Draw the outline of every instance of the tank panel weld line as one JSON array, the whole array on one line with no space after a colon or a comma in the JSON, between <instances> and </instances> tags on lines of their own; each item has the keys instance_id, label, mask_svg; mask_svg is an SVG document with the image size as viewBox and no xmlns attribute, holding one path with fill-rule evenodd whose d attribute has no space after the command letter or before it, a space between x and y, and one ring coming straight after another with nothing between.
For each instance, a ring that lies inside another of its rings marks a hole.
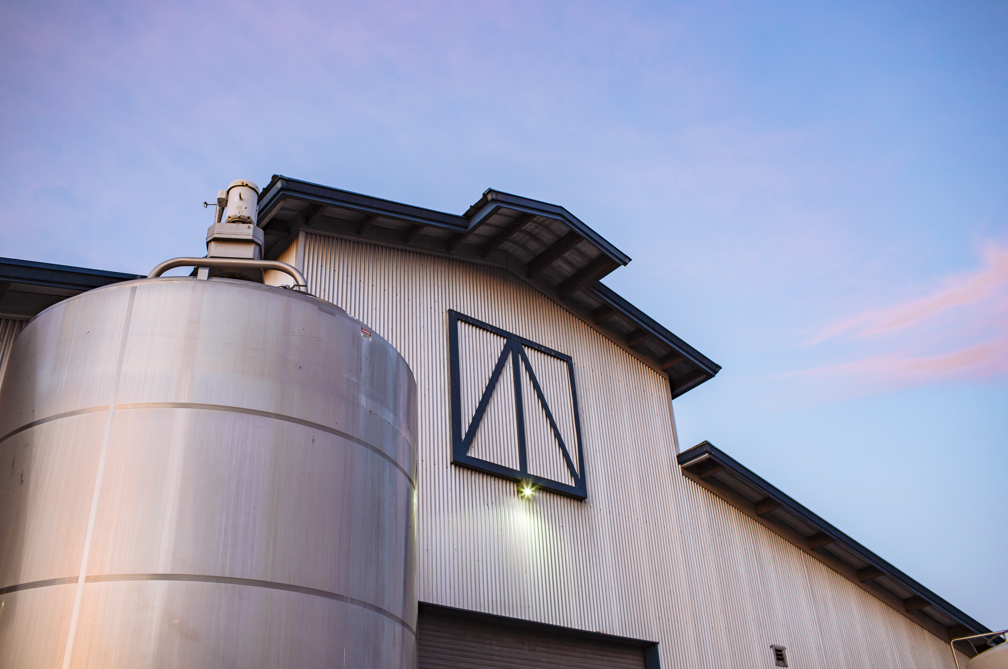
<instances>
[{"instance_id":1,"label":"tank panel weld line","mask_svg":"<svg viewBox=\"0 0 1008 669\"><path fill-rule=\"evenodd\" d=\"M38 588L62 585L73 584L77 582L78 576L71 576L60 578L48 579L12 585L0 588L0 596L16 592Z\"/></svg>"},{"instance_id":2,"label":"tank panel weld line","mask_svg":"<svg viewBox=\"0 0 1008 669\"><path fill-rule=\"evenodd\" d=\"M407 479L412 487L416 488L413 478L398 461L377 447L353 435L334 428L291 416L265 411L232 406L198 403L168 402L155 402L151 403L116 404L116 410L159 409L171 408L216 411L243 414L272 419L284 422L295 424L328 433L359 445L373 452L386 460L397 468Z\"/></svg>"},{"instance_id":3,"label":"tank panel weld line","mask_svg":"<svg viewBox=\"0 0 1008 669\"><path fill-rule=\"evenodd\" d=\"M405 620L386 610L371 603L341 594L307 587L269 581L234 577L164 573L162 574L119 574L86 576L85 583L102 583L151 581L186 582L220 584L264 588L320 597L361 607L382 615L405 628L415 637L417 633Z\"/></svg>"},{"instance_id":4,"label":"tank panel weld line","mask_svg":"<svg viewBox=\"0 0 1008 669\"><path fill-rule=\"evenodd\" d=\"M48 417L33 421L13 430L0 438L0 443L20 433L30 429L50 422L81 415L106 411L109 409L109 405L102 405L55 414Z\"/></svg>"}]
</instances>

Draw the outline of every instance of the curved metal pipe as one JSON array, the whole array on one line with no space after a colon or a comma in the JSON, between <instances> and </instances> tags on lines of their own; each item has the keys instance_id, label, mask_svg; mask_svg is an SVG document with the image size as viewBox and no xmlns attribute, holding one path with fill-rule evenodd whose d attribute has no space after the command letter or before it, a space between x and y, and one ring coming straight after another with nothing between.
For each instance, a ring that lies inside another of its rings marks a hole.
<instances>
[{"instance_id":1,"label":"curved metal pipe","mask_svg":"<svg viewBox=\"0 0 1008 669\"><path fill-rule=\"evenodd\" d=\"M959 669L959 665L954 644L959 641L963 641L990 637L995 638L1004 634L1008 640L1008 630L1003 630L998 632L991 632L959 638L951 639L949 643L953 653L953 657L957 669Z\"/></svg>"},{"instance_id":2,"label":"curved metal pipe","mask_svg":"<svg viewBox=\"0 0 1008 669\"><path fill-rule=\"evenodd\" d=\"M305 277L299 270L292 266L278 261L223 258L192 258L182 257L168 260L161 263L152 270L147 278L155 278L159 277L168 270L179 267L205 267L214 269L229 268L238 268L269 269L286 273L295 280L297 291L308 293L308 287Z\"/></svg>"}]
</instances>

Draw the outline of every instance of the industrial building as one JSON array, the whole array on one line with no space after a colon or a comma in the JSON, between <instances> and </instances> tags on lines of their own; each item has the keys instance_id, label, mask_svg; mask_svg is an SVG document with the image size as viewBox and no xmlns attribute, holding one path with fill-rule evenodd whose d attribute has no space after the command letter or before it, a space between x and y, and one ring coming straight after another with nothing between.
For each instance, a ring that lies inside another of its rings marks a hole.
<instances>
[{"instance_id":1,"label":"industrial building","mask_svg":"<svg viewBox=\"0 0 1008 669\"><path fill-rule=\"evenodd\" d=\"M463 214L448 214L275 175L264 189L238 181L220 195L204 258L176 262L194 268L190 277L156 278L6 259L0 261L0 557L0 667L148 666L223 667L796 667L955 668L949 641L990 631L711 444L678 444L673 400L715 377L720 367L599 281L631 259L562 207L489 189ZM984 639L957 645L960 665L987 648Z\"/></svg>"}]
</instances>

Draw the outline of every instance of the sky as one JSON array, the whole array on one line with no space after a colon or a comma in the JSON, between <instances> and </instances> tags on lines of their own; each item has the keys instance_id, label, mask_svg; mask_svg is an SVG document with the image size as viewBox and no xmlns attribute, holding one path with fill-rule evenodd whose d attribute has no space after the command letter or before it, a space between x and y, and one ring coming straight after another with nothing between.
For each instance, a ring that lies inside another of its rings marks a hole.
<instances>
[{"instance_id":1,"label":"sky","mask_svg":"<svg viewBox=\"0 0 1008 669\"><path fill-rule=\"evenodd\" d=\"M201 255L210 213L201 205L237 177L265 185L275 173L461 215L489 187L562 205L634 259L604 282L723 367L718 377L674 402L681 446L711 442L992 630L1008 628L1008 530L1008 210L1008 3L643 2L186 3L0 2L0 256L146 274L164 258Z\"/></svg>"}]
</instances>

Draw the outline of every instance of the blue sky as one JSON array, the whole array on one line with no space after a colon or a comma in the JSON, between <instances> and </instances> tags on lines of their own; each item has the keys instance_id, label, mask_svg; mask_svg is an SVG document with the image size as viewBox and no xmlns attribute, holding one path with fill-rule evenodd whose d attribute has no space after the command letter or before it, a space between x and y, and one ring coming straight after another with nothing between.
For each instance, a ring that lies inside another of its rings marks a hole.
<instances>
[{"instance_id":1,"label":"blue sky","mask_svg":"<svg viewBox=\"0 0 1008 669\"><path fill-rule=\"evenodd\" d=\"M235 177L265 183L276 173L461 214L488 186L563 205L635 259L605 282L723 366L720 376L674 403L684 448L706 438L992 629L1008 627L1008 583L1005 579L1008 441L1008 5L1002 3L706 3L597 3L581 2L381 3L10 3L0 4L0 255L143 273L167 257L200 254L209 215L201 205Z\"/></svg>"}]
</instances>

